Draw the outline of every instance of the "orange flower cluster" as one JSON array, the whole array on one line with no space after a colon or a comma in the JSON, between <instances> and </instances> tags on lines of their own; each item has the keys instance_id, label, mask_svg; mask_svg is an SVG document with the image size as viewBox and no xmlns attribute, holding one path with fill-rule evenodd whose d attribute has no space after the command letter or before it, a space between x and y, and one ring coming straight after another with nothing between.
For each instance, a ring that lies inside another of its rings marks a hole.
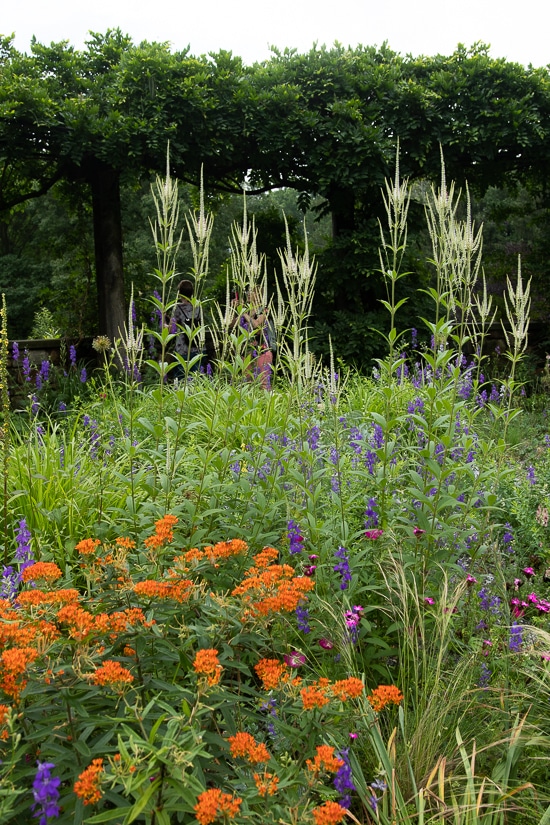
<instances>
[{"instance_id":1,"label":"orange flower cluster","mask_svg":"<svg viewBox=\"0 0 550 825\"><path fill-rule=\"evenodd\" d=\"M215 821L219 814L224 814L229 819L233 819L239 812L242 800L241 798L235 798L228 794L224 793L218 789L209 789L200 794L198 798L197 803L194 807L196 817L200 825L209 825Z\"/></svg>"},{"instance_id":2,"label":"orange flower cluster","mask_svg":"<svg viewBox=\"0 0 550 825\"><path fill-rule=\"evenodd\" d=\"M295 571L289 564L277 565L271 564L279 553L273 548L265 548L262 552L254 557L255 566L246 571L244 580L232 592L232 596L240 596L247 607L244 616L266 616L271 613L286 612L294 612L298 604L307 600L306 593L313 589L315 583L311 578L304 576L295 576Z\"/></svg>"},{"instance_id":3,"label":"orange flower cluster","mask_svg":"<svg viewBox=\"0 0 550 825\"><path fill-rule=\"evenodd\" d=\"M331 773L337 773L340 768L344 765L344 761L334 756L335 747L326 745L321 745L316 747L316 754L313 760L307 758L306 763L308 770L317 774L322 772Z\"/></svg>"},{"instance_id":4,"label":"orange flower cluster","mask_svg":"<svg viewBox=\"0 0 550 825\"><path fill-rule=\"evenodd\" d=\"M239 732L235 735L228 738L231 754L234 758L241 757L245 759L251 764L256 764L269 761L270 755L264 743L259 743L249 734L245 732Z\"/></svg>"},{"instance_id":5,"label":"orange flower cluster","mask_svg":"<svg viewBox=\"0 0 550 825\"><path fill-rule=\"evenodd\" d=\"M315 820L316 825L337 825L337 823L341 822L346 814L346 809L342 807L337 803L333 801L326 801L324 804L313 809L312 813Z\"/></svg>"},{"instance_id":6,"label":"orange flower cluster","mask_svg":"<svg viewBox=\"0 0 550 825\"><path fill-rule=\"evenodd\" d=\"M129 670L123 667L119 662L112 660L106 660L103 665L96 669L90 680L93 684L101 686L112 686L119 689L126 684L130 684L134 681L134 677Z\"/></svg>"},{"instance_id":7,"label":"orange flower cluster","mask_svg":"<svg viewBox=\"0 0 550 825\"><path fill-rule=\"evenodd\" d=\"M78 641L83 641L93 634L102 634L108 632L109 628L109 616L105 613L94 615L78 605L74 604L68 604L60 609L57 613L57 619L60 624L66 624L68 627L68 636Z\"/></svg>"},{"instance_id":8,"label":"orange flower cluster","mask_svg":"<svg viewBox=\"0 0 550 825\"><path fill-rule=\"evenodd\" d=\"M358 677L349 677L349 678L335 682L331 687L333 696L343 702L350 698L356 698L363 692L364 688L363 682Z\"/></svg>"},{"instance_id":9,"label":"orange flower cluster","mask_svg":"<svg viewBox=\"0 0 550 825\"><path fill-rule=\"evenodd\" d=\"M338 681L332 684L328 679L322 678L317 681L313 685L302 688L300 692L304 709L311 709L315 707L321 708L328 704L331 698L344 702L351 698L355 698L361 694L364 688L362 681L356 677L351 677L347 679Z\"/></svg>"},{"instance_id":10,"label":"orange flower cluster","mask_svg":"<svg viewBox=\"0 0 550 825\"><path fill-rule=\"evenodd\" d=\"M138 595L151 599L155 598L160 599L168 599L181 603L185 601L190 597L193 586L193 581L185 579L179 579L169 582L150 580L136 583L133 587L134 592Z\"/></svg>"},{"instance_id":11,"label":"orange flower cluster","mask_svg":"<svg viewBox=\"0 0 550 825\"><path fill-rule=\"evenodd\" d=\"M207 676L208 685L212 686L219 682L221 675L222 667L218 659L218 649L203 649L198 651L193 662L193 666L197 674L202 674Z\"/></svg>"},{"instance_id":12,"label":"orange flower cluster","mask_svg":"<svg viewBox=\"0 0 550 825\"><path fill-rule=\"evenodd\" d=\"M234 539L224 542L219 542L213 546L209 546L205 547L203 553L205 557L209 559L211 563L237 555L245 554L248 550L248 546L246 542L240 539Z\"/></svg>"},{"instance_id":13,"label":"orange flower cluster","mask_svg":"<svg viewBox=\"0 0 550 825\"><path fill-rule=\"evenodd\" d=\"M330 684L328 679L322 678L312 685L302 688L300 692L304 709L309 710L315 707L321 708L328 704L330 700L327 690Z\"/></svg>"},{"instance_id":14,"label":"orange flower cluster","mask_svg":"<svg viewBox=\"0 0 550 825\"><path fill-rule=\"evenodd\" d=\"M80 593L75 589L70 588L66 589L61 589L54 591L43 591L39 589L35 589L19 593L17 601L21 608L25 607L77 603L80 599Z\"/></svg>"},{"instance_id":15,"label":"orange flower cluster","mask_svg":"<svg viewBox=\"0 0 550 825\"><path fill-rule=\"evenodd\" d=\"M259 795L263 797L268 795L271 796L277 792L279 779L275 774L263 771L265 772L262 774L254 773L253 776Z\"/></svg>"},{"instance_id":16,"label":"orange flower cluster","mask_svg":"<svg viewBox=\"0 0 550 825\"><path fill-rule=\"evenodd\" d=\"M178 521L177 517L167 514L155 523L155 534L144 541L145 546L151 549L159 549L169 543L173 540L173 533L172 528Z\"/></svg>"},{"instance_id":17,"label":"orange flower cluster","mask_svg":"<svg viewBox=\"0 0 550 825\"><path fill-rule=\"evenodd\" d=\"M130 550L136 548L136 542L128 537L117 537L116 542L117 546Z\"/></svg>"},{"instance_id":18,"label":"orange flower cluster","mask_svg":"<svg viewBox=\"0 0 550 825\"><path fill-rule=\"evenodd\" d=\"M253 557L254 564L256 569L264 569L270 566L279 556L279 552L276 548L265 546L262 551Z\"/></svg>"},{"instance_id":19,"label":"orange flower cluster","mask_svg":"<svg viewBox=\"0 0 550 825\"><path fill-rule=\"evenodd\" d=\"M366 698L376 712L381 711L389 704L399 705L403 700L403 694L396 686L392 685L389 686L381 685L373 690L371 694Z\"/></svg>"},{"instance_id":20,"label":"orange flower cluster","mask_svg":"<svg viewBox=\"0 0 550 825\"><path fill-rule=\"evenodd\" d=\"M28 681L22 677L29 663L33 661L38 655L36 649L29 647L15 647L3 650L0 659L0 687L5 694L17 700L21 692L25 687Z\"/></svg>"},{"instance_id":21,"label":"orange flower cluster","mask_svg":"<svg viewBox=\"0 0 550 825\"><path fill-rule=\"evenodd\" d=\"M50 583L57 580L62 576L62 572L58 566L58 565L52 562L37 562L26 567L22 574L22 580L25 582L42 580Z\"/></svg>"},{"instance_id":22,"label":"orange flower cluster","mask_svg":"<svg viewBox=\"0 0 550 825\"><path fill-rule=\"evenodd\" d=\"M7 723L10 715L11 709L8 705L0 704L0 739L6 741L9 737L9 732L7 728Z\"/></svg>"},{"instance_id":23,"label":"orange flower cluster","mask_svg":"<svg viewBox=\"0 0 550 825\"><path fill-rule=\"evenodd\" d=\"M100 539L94 539L88 538L81 540L77 545L76 543L75 549L82 555L90 555L95 554L96 548L100 543Z\"/></svg>"},{"instance_id":24,"label":"orange flower cluster","mask_svg":"<svg viewBox=\"0 0 550 825\"><path fill-rule=\"evenodd\" d=\"M288 668L286 664L282 663L275 659L270 659L264 658L255 665L254 669L261 680L263 684L264 689L268 690L277 688L281 682L288 680Z\"/></svg>"},{"instance_id":25,"label":"orange flower cluster","mask_svg":"<svg viewBox=\"0 0 550 825\"><path fill-rule=\"evenodd\" d=\"M101 780L104 772L103 763L103 758L97 758L92 761L91 765L82 772L74 785L74 793L81 798L85 805L94 804L100 800L101 796Z\"/></svg>"},{"instance_id":26,"label":"orange flower cluster","mask_svg":"<svg viewBox=\"0 0 550 825\"><path fill-rule=\"evenodd\" d=\"M4 648L9 646L20 647L26 647L34 643L36 647L37 641L43 641L50 642L58 638L60 634L56 626L50 622L42 620L33 622L20 621L20 617L17 614L12 620L5 615L1 617L5 620L0 625L0 647Z\"/></svg>"},{"instance_id":27,"label":"orange flower cluster","mask_svg":"<svg viewBox=\"0 0 550 825\"><path fill-rule=\"evenodd\" d=\"M175 564L186 569L191 566L196 566L201 560L207 560L211 565L218 566L219 561L233 556L247 553L248 549L247 543L239 539L232 539L231 541L219 542L213 546L206 546L202 551L197 548L192 548L182 555L174 558Z\"/></svg>"}]
</instances>

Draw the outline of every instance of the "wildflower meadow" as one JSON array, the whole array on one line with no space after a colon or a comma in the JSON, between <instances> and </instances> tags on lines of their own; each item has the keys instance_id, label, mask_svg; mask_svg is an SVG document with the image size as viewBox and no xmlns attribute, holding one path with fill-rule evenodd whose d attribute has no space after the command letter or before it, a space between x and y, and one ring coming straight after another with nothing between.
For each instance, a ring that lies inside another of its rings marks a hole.
<instances>
[{"instance_id":1,"label":"wildflower meadow","mask_svg":"<svg viewBox=\"0 0 550 825\"><path fill-rule=\"evenodd\" d=\"M398 172L382 192L388 221L380 227L380 264L390 325L372 376L313 358L308 337L316 271L307 249L282 249L276 289L269 295L264 260L257 254L255 227L247 216L233 229L226 301L209 304L203 297L212 219L203 205L188 217L198 322L183 331L201 352L208 331L215 344L216 358L175 356L170 313L175 301L178 185L169 175L156 181L154 243L159 257L150 319L140 327L130 304L126 330L118 341L96 337L97 366L78 362L75 348L66 351L64 366L34 366L7 338L6 305L1 309L0 362L3 559L0 600L0 823L156 825L228 823L403 825L550 824L550 543L550 442L545 391L523 397L530 296L520 268L508 281L503 328L507 347L496 367L486 335L495 314L481 268L482 239L465 201L443 177L425 202L432 247L432 314L415 329L399 329L400 287L410 191ZM277 338L268 374L258 369L258 334L246 321L253 291L260 290ZM18 409L10 398L8 366L26 392Z\"/></svg>"}]
</instances>

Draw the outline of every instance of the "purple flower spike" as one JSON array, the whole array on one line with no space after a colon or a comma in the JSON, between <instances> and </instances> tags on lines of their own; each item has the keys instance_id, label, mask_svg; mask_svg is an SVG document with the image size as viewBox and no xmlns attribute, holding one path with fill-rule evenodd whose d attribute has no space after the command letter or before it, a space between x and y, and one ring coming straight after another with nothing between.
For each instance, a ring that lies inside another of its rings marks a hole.
<instances>
[{"instance_id":1,"label":"purple flower spike","mask_svg":"<svg viewBox=\"0 0 550 825\"><path fill-rule=\"evenodd\" d=\"M297 554L301 552L304 539L301 533L300 528L297 522L291 519L288 523L289 550L292 555Z\"/></svg>"},{"instance_id":2,"label":"purple flower spike","mask_svg":"<svg viewBox=\"0 0 550 825\"><path fill-rule=\"evenodd\" d=\"M59 777L52 777L51 772L55 767L54 763L42 762L37 761L37 770L33 784L33 788L34 804L30 807L34 812L33 817L39 817L39 825L48 825L48 819L59 816L60 808L58 803L59 797L59 787L61 780Z\"/></svg>"}]
</instances>

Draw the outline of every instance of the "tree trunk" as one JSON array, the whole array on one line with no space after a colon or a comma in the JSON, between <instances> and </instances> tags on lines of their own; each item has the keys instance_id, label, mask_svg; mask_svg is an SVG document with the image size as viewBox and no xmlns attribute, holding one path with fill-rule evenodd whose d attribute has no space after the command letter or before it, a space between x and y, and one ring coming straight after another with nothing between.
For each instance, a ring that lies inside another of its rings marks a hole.
<instances>
[{"instance_id":1,"label":"tree trunk","mask_svg":"<svg viewBox=\"0 0 550 825\"><path fill-rule=\"evenodd\" d=\"M124 326L127 320L125 307L120 194L120 173L104 162L92 157L86 165L86 177L91 188L92 196L95 256L98 305L99 333L107 336L113 341L124 336Z\"/></svg>"},{"instance_id":2,"label":"tree trunk","mask_svg":"<svg viewBox=\"0 0 550 825\"><path fill-rule=\"evenodd\" d=\"M335 240L344 234L355 231L355 194L353 190L347 187L342 187L335 184L331 184L328 196L332 218L332 238Z\"/></svg>"}]
</instances>

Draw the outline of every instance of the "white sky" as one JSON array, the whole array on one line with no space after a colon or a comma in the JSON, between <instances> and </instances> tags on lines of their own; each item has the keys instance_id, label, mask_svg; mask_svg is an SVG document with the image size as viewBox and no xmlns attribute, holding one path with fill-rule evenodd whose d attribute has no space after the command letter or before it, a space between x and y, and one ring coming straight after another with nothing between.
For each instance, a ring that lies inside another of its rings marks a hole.
<instances>
[{"instance_id":1,"label":"white sky","mask_svg":"<svg viewBox=\"0 0 550 825\"><path fill-rule=\"evenodd\" d=\"M268 59L270 46L297 48L299 52L306 52L315 43L331 46L337 40L345 46L388 44L394 51L416 55L451 54L459 42L469 46L478 41L490 44L490 55L540 67L550 64L550 3L546 0L411 0L232 0L168 0L158 2L147 0L16 0L4 0L0 17L0 34L16 33L15 46L22 51L28 51L32 35L42 42L69 40L72 45L81 49L89 30L103 33L109 28L119 27L136 41L170 41L174 49L183 49L189 44L194 55L226 49L242 57L246 63Z\"/></svg>"}]
</instances>

